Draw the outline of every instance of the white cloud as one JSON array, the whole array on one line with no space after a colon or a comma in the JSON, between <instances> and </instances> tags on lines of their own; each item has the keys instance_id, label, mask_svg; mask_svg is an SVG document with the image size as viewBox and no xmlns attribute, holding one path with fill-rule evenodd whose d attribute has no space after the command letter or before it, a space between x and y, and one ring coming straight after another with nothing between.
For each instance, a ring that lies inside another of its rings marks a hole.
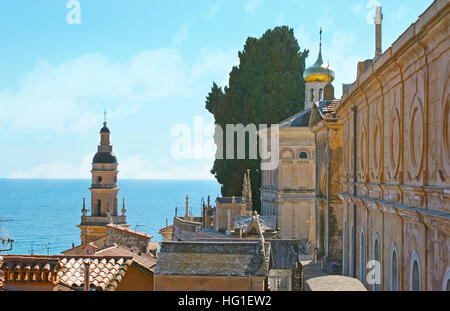
<instances>
[{"instance_id":1,"label":"white cloud","mask_svg":"<svg viewBox=\"0 0 450 311\"><path fill-rule=\"evenodd\" d=\"M245 9L247 12L247 13L251 14L255 13L258 8L260 7L262 0L248 0L245 5Z\"/></svg>"},{"instance_id":2,"label":"white cloud","mask_svg":"<svg viewBox=\"0 0 450 311\"><path fill-rule=\"evenodd\" d=\"M28 169L22 169L14 172L9 175L8 178L12 178L35 179L37 178L42 179L72 179L89 178L91 168L91 164L94 153L90 153L83 157L82 162L78 165L73 165L67 162L60 160L53 162L41 164L32 168Z\"/></svg>"},{"instance_id":3,"label":"white cloud","mask_svg":"<svg viewBox=\"0 0 450 311\"><path fill-rule=\"evenodd\" d=\"M359 2L351 7L351 10L355 15L360 17L365 16L364 7L363 3L361 2Z\"/></svg>"},{"instance_id":4,"label":"white cloud","mask_svg":"<svg viewBox=\"0 0 450 311\"><path fill-rule=\"evenodd\" d=\"M121 178L144 179L214 179L214 178L210 171L213 165L213 161L207 160L183 160L183 161L163 159L156 163L150 161L140 154L129 158L125 159L119 163L120 176Z\"/></svg>"},{"instance_id":5,"label":"white cloud","mask_svg":"<svg viewBox=\"0 0 450 311\"><path fill-rule=\"evenodd\" d=\"M174 37L172 45L176 47L179 46L189 38L189 30L197 21L195 20L193 20L190 22L182 25L177 32Z\"/></svg>"},{"instance_id":6,"label":"white cloud","mask_svg":"<svg viewBox=\"0 0 450 311\"><path fill-rule=\"evenodd\" d=\"M39 61L33 71L26 74L20 79L20 87L18 91L0 90L0 124L10 130L50 130L58 132L88 132L101 121L103 109L108 110L108 119L122 118L138 111L141 104L169 98L187 98L196 92L200 86L198 79L210 74L225 76L229 72L237 54L233 51L202 49L195 65L189 66L176 50L171 48L160 49L144 51L131 56L127 61L119 62L110 60L107 55L99 53L83 55L57 64L52 64L44 60Z\"/></svg>"},{"instance_id":7,"label":"white cloud","mask_svg":"<svg viewBox=\"0 0 450 311\"><path fill-rule=\"evenodd\" d=\"M228 84L229 73L233 67L239 63L238 53L237 49L224 50L216 49L204 48L200 50L200 55L198 59L193 68L192 74L197 77L204 76L211 73L217 76L221 76L221 80L215 82L221 86L224 86Z\"/></svg>"},{"instance_id":8,"label":"white cloud","mask_svg":"<svg viewBox=\"0 0 450 311\"><path fill-rule=\"evenodd\" d=\"M189 160L180 161L163 159L155 163L141 155L135 155L119 161L119 178L136 179L214 179L210 171L213 164L211 160ZM16 171L10 174L7 178L42 179L71 179L90 178L91 163L94 153L90 153L83 157L82 161L76 166L62 160L38 165L29 169L24 169Z\"/></svg>"},{"instance_id":9,"label":"white cloud","mask_svg":"<svg viewBox=\"0 0 450 311\"><path fill-rule=\"evenodd\" d=\"M216 0L211 6L210 4L209 10L205 17L207 20L211 19L219 12L222 1L223 0Z\"/></svg>"}]
</instances>

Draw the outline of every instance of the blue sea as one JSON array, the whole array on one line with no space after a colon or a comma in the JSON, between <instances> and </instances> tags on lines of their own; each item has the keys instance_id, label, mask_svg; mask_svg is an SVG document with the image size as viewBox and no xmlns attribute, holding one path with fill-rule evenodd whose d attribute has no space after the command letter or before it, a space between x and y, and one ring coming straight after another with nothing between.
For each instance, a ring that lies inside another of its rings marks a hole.
<instances>
[{"instance_id":1,"label":"blue sea","mask_svg":"<svg viewBox=\"0 0 450 311\"><path fill-rule=\"evenodd\" d=\"M76 227L81 221L82 198L86 197L86 208L90 209L90 193L88 189L90 185L90 180L74 180L0 179L0 237L10 236L14 241L13 250L2 254L58 254L62 251L71 248L72 244L80 245L80 230ZM201 215L201 200L210 194L212 203L220 193L220 186L215 180L119 180L119 211L122 207L122 198L125 197L125 204L127 221L131 228L152 235L152 240L158 242L163 239L157 232L166 225L166 218L171 225L175 212L175 207L178 207L178 215L184 214L185 206L185 195L189 195L189 205L196 217Z\"/></svg>"}]
</instances>

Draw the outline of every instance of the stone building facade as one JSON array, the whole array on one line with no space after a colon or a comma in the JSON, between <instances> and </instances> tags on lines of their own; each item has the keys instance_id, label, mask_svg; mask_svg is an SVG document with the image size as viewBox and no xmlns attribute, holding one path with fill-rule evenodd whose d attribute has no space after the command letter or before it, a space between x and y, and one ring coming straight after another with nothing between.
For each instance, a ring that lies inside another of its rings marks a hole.
<instances>
[{"instance_id":1,"label":"stone building facade","mask_svg":"<svg viewBox=\"0 0 450 311\"><path fill-rule=\"evenodd\" d=\"M343 203L343 254L344 274L357 277L370 288L376 290L449 290L450 244L450 119L449 83L450 63L449 39L450 3L445 0L437 0L370 66L359 66L357 79L343 96L336 112L343 122L343 189L340 197ZM366 265L372 259L380 263L380 284L368 284Z\"/></svg>"},{"instance_id":2,"label":"stone building facade","mask_svg":"<svg viewBox=\"0 0 450 311\"><path fill-rule=\"evenodd\" d=\"M276 216L277 228L279 228L279 239L300 239L305 247L315 243L316 238L314 229L315 213L314 193L315 181L315 154L314 135L308 127L311 109L307 109L279 123L279 163L278 168L271 170L262 170L261 193L261 216ZM268 132L268 141L273 133ZM273 149L269 146L268 151Z\"/></svg>"},{"instance_id":3,"label":"stone building facade","mask_svg":"<svg viewBox=\"0 0 450 311\"><path fill-rule=\"evenodd\" d=\"M209 207L209 198L208 201L208 206L204 206L203 213L205 218L204 227L209 227L211 226L217 231L228 234L232 231L234 231L234 220L236 216L248 216L252 215L252 196L250 174L250 170L247 171L243 178L243 182L242 197L217 197L215 203L216 203L215 208Z\"/></svg>"},{"instance_id":4,"label":"stone building facade","mask_svg":"<svg viewBox=\"0 0 450 311\"><path fill-rule=\"evenodd\" d=\"M323 270L327 271L331 273L330 263L340 268L342 264L342 203L337 195L342 191L342 154L343 148L342 123L337 117L335 113L335 107L338 102L334 97L334 89L331 84L327 84L324 89L324 99L313 108L310 124L312 130L315 135L316 151L316 223L318 256L321 261Z\"/></svg>"},{"instance_id":5,"label":"stone building facade","mask_svg":"<svg viewBox=\"0 0 450 311\"><path fill-rule=\"evenodd\" d=\"M145 254L149 252L149 245L151 241L152 236L141 232L138 232L122 226L111 224L106 225L106 236L105 247L110 247L114 245L120 245L135 251L136 252L144 253Z\"/></svg>"}]
</instances>

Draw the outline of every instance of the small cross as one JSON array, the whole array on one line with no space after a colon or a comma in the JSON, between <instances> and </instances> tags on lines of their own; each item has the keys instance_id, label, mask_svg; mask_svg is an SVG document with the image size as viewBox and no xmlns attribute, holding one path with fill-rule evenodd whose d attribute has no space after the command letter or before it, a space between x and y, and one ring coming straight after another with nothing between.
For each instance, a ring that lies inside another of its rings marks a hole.
<instances>
[{"instance_id":1,"label":"small cross","mask_svg":"<svg viewBox=\"0 0 450 311\"><path fill-rule=\"evenodd\" d=\"M320 27L320 44L321 46L322 32L322 27Z\"/></svg>"},{"instance_id":2,"label":"small cross","mask_svg":"<svg viewBox=\"0 0 450 311\"><path fill-rule=\"evenodd\" d=\"M104 111L104 121L106 124L106 117L107 113L105 109Z\"/></svg>"}]
</instances>

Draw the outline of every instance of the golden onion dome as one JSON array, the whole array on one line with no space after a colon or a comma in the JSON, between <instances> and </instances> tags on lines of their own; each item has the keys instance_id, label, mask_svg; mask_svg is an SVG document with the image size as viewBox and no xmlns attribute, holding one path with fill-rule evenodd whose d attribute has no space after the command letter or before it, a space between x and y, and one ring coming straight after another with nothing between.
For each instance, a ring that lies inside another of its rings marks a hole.
<instances>
[{"instance_id":1,"label":"golden onion dome","mask_svg":"<svg viewBox=\"0 0 450 311\"><path fill-rule=\"evenodd\" d=\"M318 58L314 64L306 69L303 74L303 75L305 82L325 82L330 83L334 80L335 76L334 72L328 65L324 65L323 62L321 50L321 45L320 45Z\"/></svg>"}]
</instances>

